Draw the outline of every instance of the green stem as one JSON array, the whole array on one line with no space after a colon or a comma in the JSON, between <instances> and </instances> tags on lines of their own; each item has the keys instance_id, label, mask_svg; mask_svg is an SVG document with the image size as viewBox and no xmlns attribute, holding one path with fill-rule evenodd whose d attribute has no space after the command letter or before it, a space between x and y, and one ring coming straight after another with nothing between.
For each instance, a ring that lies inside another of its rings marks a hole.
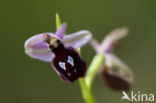
<instances>
[{"instance_id":1,"label":"green stem","mask_svg":"<svg viewBox=\"0 0 156 103\"><path fill-rule=\"evenodd\" d=\"M93 59L88 69L85 79L86 84L89 89L90 90L94 79L99 69L104 61L104 58L103 54L96 54Z\"/></svg>"},{"instance_id":2,"label":"green stem","mask_svg":"<svg viewBox=\"0 0 156 103\"><path fill-rule=\"evenodd\" d=\"M96 102L92 94L91 89L91 88L94 78L98 71L101 65L104 61L104 56L101 54L96 54L92 61L90 66L89 67L86 75L85 78L81 78L79 79L79 83L80 85L83 98L84 99L86 103L96 103Z\"/></svg>"},{"instance_id":3,"label":"green stem","mask_svg":"<svg viewBox=\"0 0 156 103\"><path fill-rule=\"evenodd\" d=\"M81 88L82 96L85 102L88 103L96 103L94 97L91 92L88 88L87 86L84 78L80 78L79 80L80 88ZM80 53L78 54L81 54L81 50L79 47L77 51Z\"/></svg>"},{"instance_id":4,"label":"green stem","mask_svg":"<svg viewBox=\"0 0 156 103\"><path fill-rule=\"evenodd\" d=\"M96 103L94 98L91 92L88 88L85 82L84 78L80 78L79 81L79 83L81 88L82 96L85 102L88 103Z\"/></svg>"}]
</instances>

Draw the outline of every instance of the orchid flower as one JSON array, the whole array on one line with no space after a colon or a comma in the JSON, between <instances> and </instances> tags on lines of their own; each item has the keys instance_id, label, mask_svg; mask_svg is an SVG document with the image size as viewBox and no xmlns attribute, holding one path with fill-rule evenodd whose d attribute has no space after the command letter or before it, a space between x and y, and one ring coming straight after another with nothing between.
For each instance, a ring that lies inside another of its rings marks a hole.
<instances>
[{"instance_id":1,"label":"orchid flower","mask_svg":"<svg viewBox=\"0 0 156 103\"><path fill-rule=\"evenodd\" d=\"M119 44L118 40L126 36L128 31L126 28L118 28L108 34L104 39L100 45L96 40L93 39L91 42L91 44L97 53L102 53L105 59L105 60L102 66L101 67L100 72L102 76L105 81L105 83L107 86L108 87L115 90L120 90L118 91L124 90L126 91L130 89L130 84L132 83L133 79L133 74L129 67L114 54L112 52L113 48L119 46Z\"/></svg>"},{"instance_id":2,"label":"orchid flower","mask_svg":"<svg viewBox=\"0 0 156 103\"><path fill-rule=\"evenodd\" d=\"M88 31L87 30L83 30L64 36L64 35L66 31L66 27L67 27L66 23L63 23L55 33L44 33L38 34L29 38L25 43L25 50L26 54L30 56L32 58L40 60L47 62L51 62L51 64L54 69L60 77L63 80L69 83L71 83L78 79L79 78L84 76L86 72L86 67L87 69L86 63L80 56L77 52L77 49L83 46L88 43L91 39L92 38L92 34Z\"/></svg>"}]
</instances>

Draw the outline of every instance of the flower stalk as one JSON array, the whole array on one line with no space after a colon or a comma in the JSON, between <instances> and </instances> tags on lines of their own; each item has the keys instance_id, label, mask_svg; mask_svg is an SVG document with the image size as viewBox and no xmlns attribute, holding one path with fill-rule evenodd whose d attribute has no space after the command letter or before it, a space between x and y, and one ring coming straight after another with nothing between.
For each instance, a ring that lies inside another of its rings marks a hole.
<instances>
[{"instance_id":1,"label":"flower stalk","mask_svg":"<svg viewBox=\"0 0 156 103\"><path fill-rule=\"evenodd\" d=\"M91 91L86 84L85 79L84 78L80 78L79 81L80 86L83 98L86 103L96 103L95 99Z\"/></svg>"},{"instance_id":2,"label":"flower stalk","mask_svg":"<svg viewBox=\"0 0 156 103\"><path fill-rule=\"evenodd\" d=\"M85 77L85 81L87 86L89 90L91 90L92 84L95 77L99 69L104 61L104 57L103 54L99 54L101 53L97 54L96 54L93 59L88 69L87 73Z\"/></svg>"},{"instance_id":3,"label":"flower stalk","mask_svg":"<svg viewBox=\"0 0 156 103\"><path fill-rule=\"evenodd\" d=\"M80 85L83 98L84 99L86 103L96 103L95 99L91 91L92 84L96 74L97 74L98 70L104 61L104 56L101 54L96 54L91 63L89 67L86 75L85 78L81 78L79 79L79 83Z\"/></svg>"}]
</instances>

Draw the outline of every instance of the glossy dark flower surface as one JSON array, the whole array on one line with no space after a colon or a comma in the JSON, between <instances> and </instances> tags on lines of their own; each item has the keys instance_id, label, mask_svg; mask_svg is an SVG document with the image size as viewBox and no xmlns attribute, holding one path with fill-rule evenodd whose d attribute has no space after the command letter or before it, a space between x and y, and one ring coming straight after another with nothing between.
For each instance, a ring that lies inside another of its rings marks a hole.
<instances>
[{"instance_id":1,"label":"glossy dark flower surface","mask_svg":"<svg viewBox=\"0 0 156 103\"><path fill-rule=\"evenodd\" d=\"M123 79L115 75L111 75L108 71L108 69L105 65L105 67L103 70L102 68L101 75L104 80L107 87L113 89L113 90L124 91L128 91L130 88L130 83Z\"/></svg>"},{"instance_id":2,"label":"glossy dark flower surface","mask_svg":"<svg viewBox=\"0 0 156 103\"><path fill-rule=\"evenodd\" d=\"M80 77L83 77L84 76L86 72L86 67L87 69L85 61L83 60L74 48L71 47L65 48L63 44L61 44L56 48L52 49L53 53L54 51L55 56L53 60L52 59L52 64L55 68L55 69L58 73L62 79L68 82L72 82L76 80Z\"/></svg>"}]
</instances>

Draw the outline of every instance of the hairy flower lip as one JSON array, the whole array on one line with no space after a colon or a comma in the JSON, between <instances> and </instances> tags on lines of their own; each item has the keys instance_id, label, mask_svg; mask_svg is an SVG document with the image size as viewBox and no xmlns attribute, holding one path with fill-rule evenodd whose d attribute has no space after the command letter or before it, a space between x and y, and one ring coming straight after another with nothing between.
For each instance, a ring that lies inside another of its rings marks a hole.
<instances>
[{"instance_id":1,"label":"hairy flower lip","mask_svg":"<svg viewBox=\"0 0 156 103\"><path fill-rule=\"evenodd\" d=\"M73 56L73 55L69 53L72 53L68 51L69 52L64 51L65 53L63 54L55 55L53 59L52 60L51 64L54 69L60 77L61 79L62 80L67 83L71 84L72 83L79 78L84 77L86 73L87 68L87 64L82 58L77 51L77 50L71 47L64 47L67 49L71 51L71 49L73 53L74 50L75 53L74 53L73 64L75 65L71 65L74 66L76 65L76 68L74 68L74 69L69 66L69 64L65 65L65 69L66 67L65 71L61 72L60 73L60 68L59 70L57 64L56 66L56 61L54 61L59 59L57 58L56 60L56 57L61 55L61 59L63 60L59 60L63 63L65 63L64 55L68 54L68 53L71 55L67 55L71 57ZM67 76L66 78L66 75L67 74L69 73L70 73L70 77ZM75 56L75 54L76 52L76 55L78 56ZM58 50L57 54L59 52ZM78 63L77 66L76 63L77 63ZM77 58L76 60L75 57ZM75 72L70 72L73 71ZM65 74L63 73L67 73ZM77 61L79 62L76 62Z\"/></svg>"},{"instance_id":2,"label":"hairy flower lip","mask_svg":"<svg viewBox=\"0 0 156 103\"><path fill-rule=\"evenodd\" d=\"M121 58L119 58L113 54L112 53L107 55L106 54L105 59L106 59L105 64L106 65L108 70L107 70L109 74L116 76L126 81L131 84L133 81L133 73L129 67L121 60L119 59Z\"/></svg>"},{"instance_id":3,"label":"hairy flower lip","mask_svg":"<svg viewBox=\"0 0 156 103\"><path fill-rule=\"evenodd\" d=\"M101 70L100 74L101 76L104 80L106 86L111 89L118 91L124 91L122 90L126 91L129 91L130 89L130 83L122 78L119 77L115 75L110 74L108 71L109 69L105 66L104 65L104 69Z\"/></svg>"}]
</instances>

